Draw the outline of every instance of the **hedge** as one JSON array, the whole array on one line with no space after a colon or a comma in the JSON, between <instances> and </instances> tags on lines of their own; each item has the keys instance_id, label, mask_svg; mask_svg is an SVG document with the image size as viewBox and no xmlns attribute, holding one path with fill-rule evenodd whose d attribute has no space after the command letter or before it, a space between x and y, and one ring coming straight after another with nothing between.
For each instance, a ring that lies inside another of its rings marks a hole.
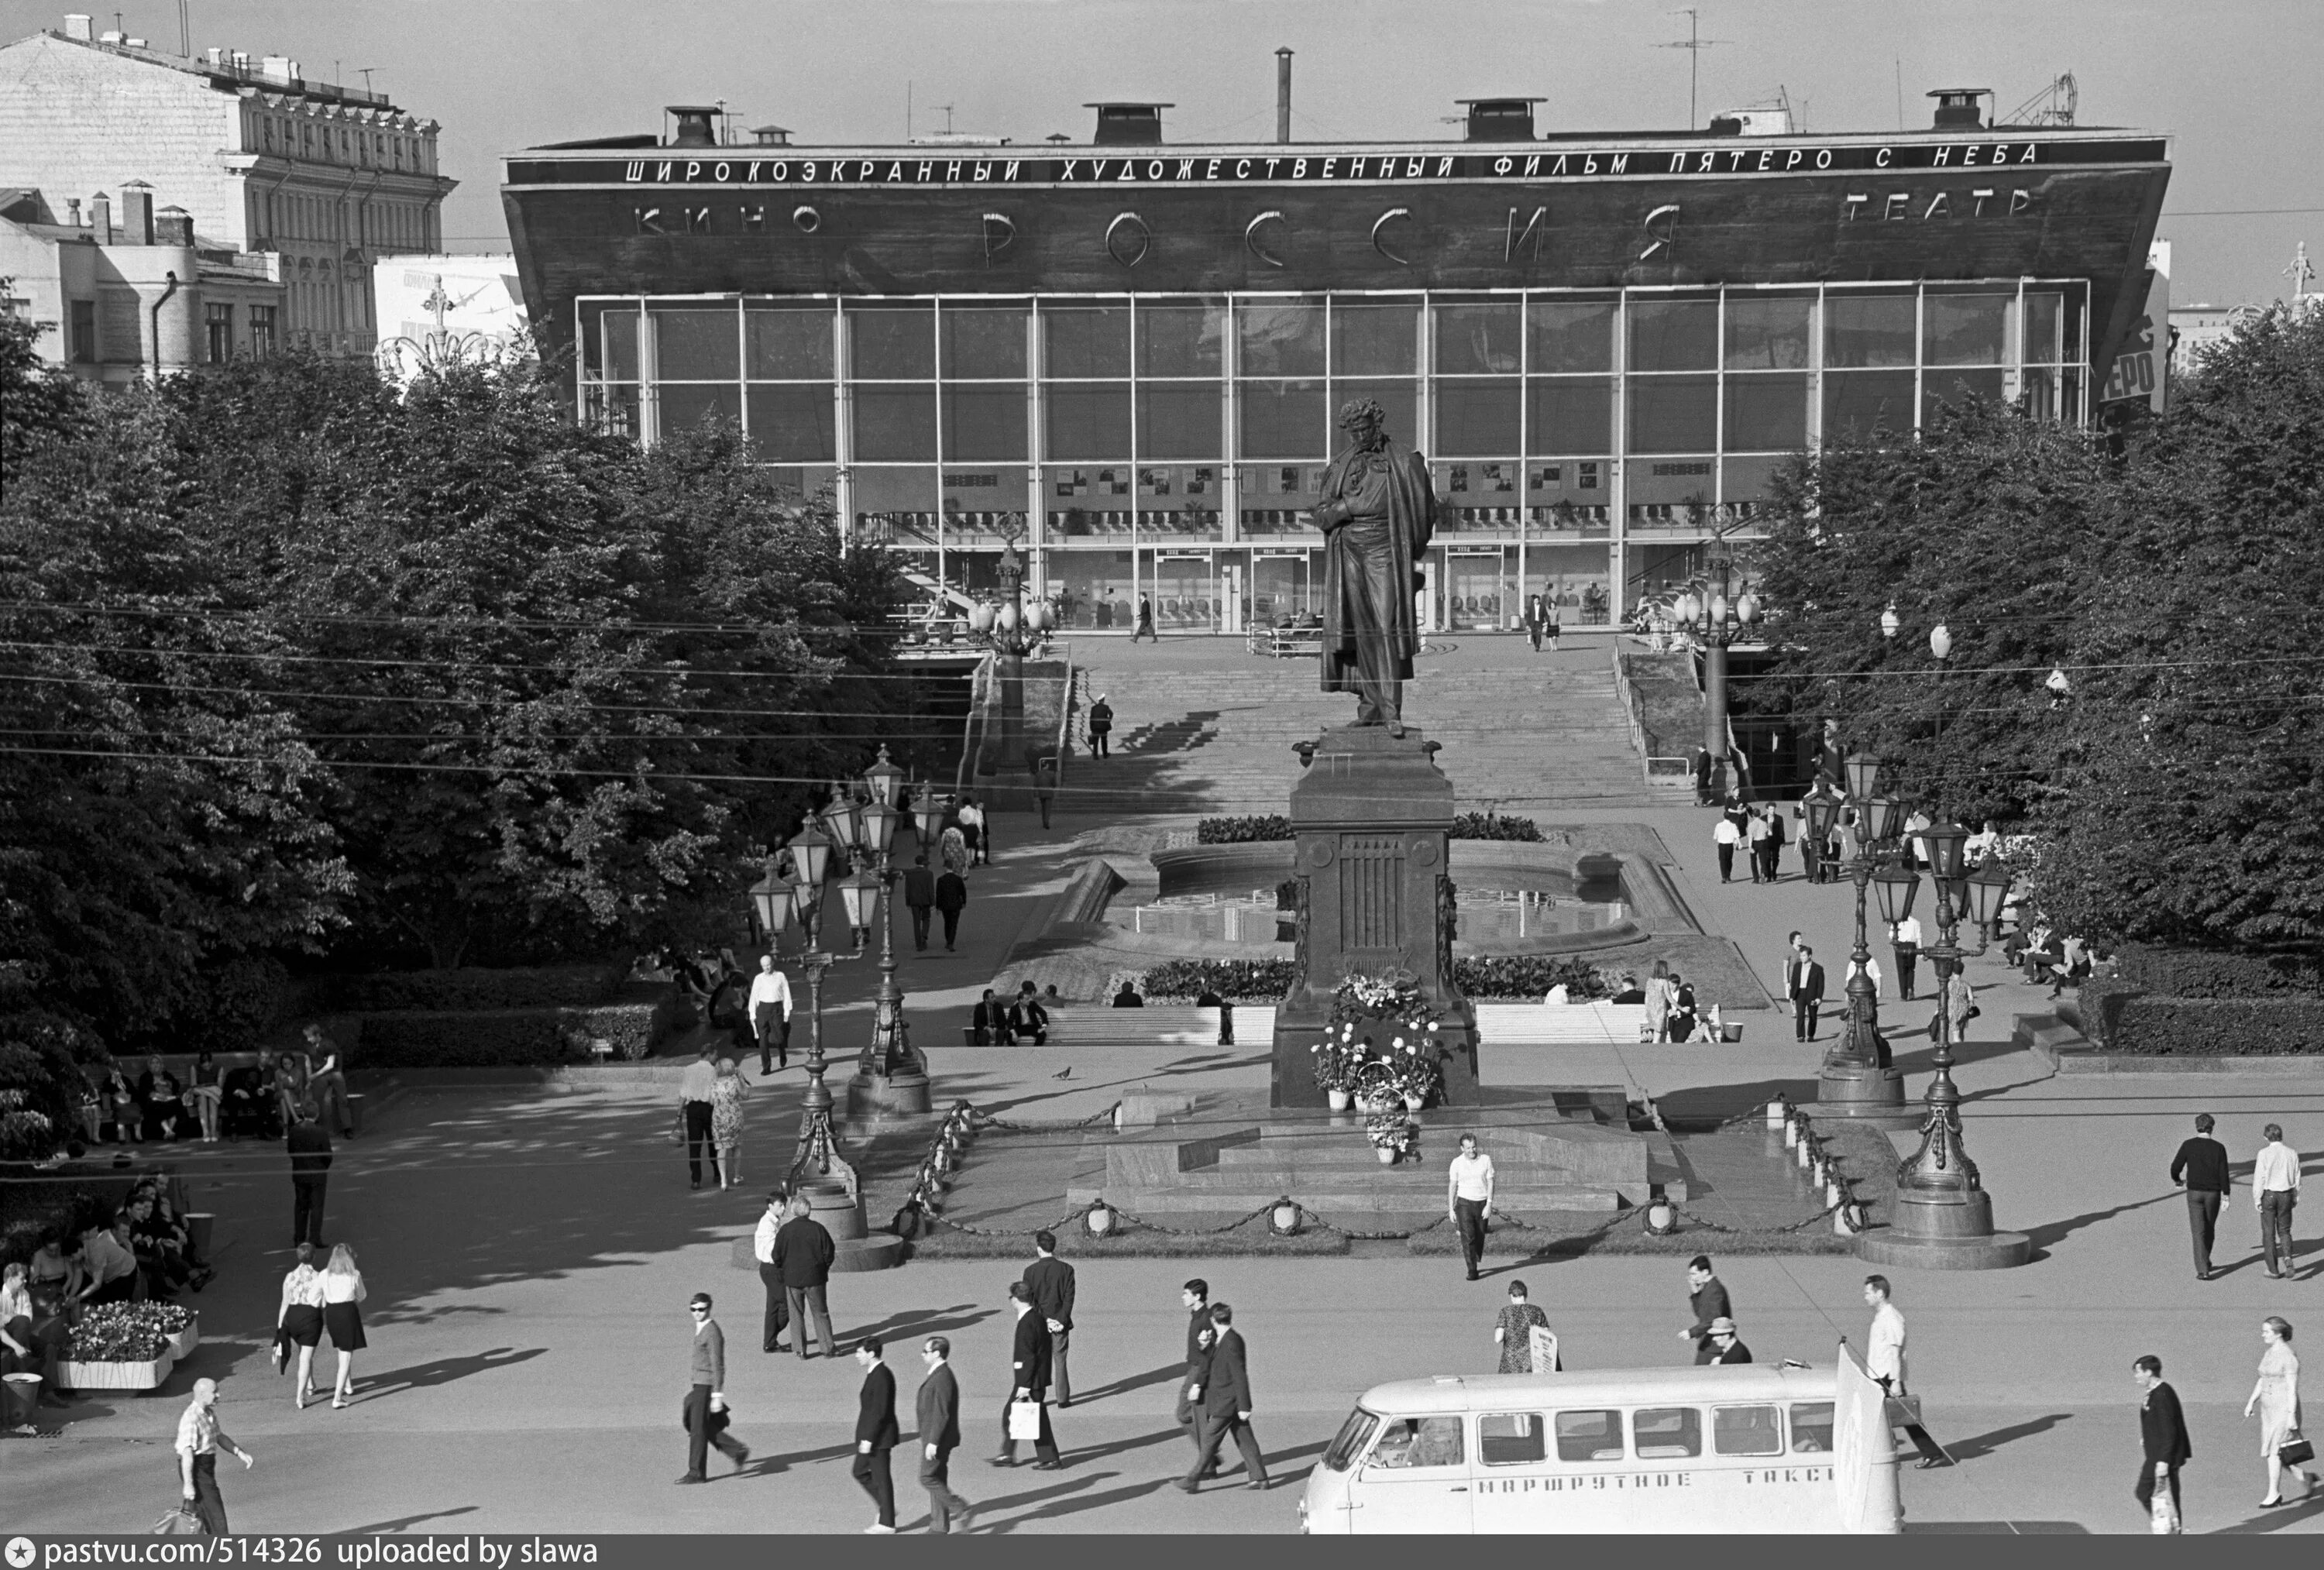
<instances>
[{"instance_id":1,"label":"hedge","mask_svg":"<svg viewBox=\"0 0 2324 1570\"><path fill-rule=\"evenodd\" d=\"M357 1064L368 1068L495 1067L589 1060L586 1042L602 1039L612 1042L616 1058L633 1060L644 1057L669 1028L673 1006L667 996L586 1006L492 1010L416 1011L365 1015Z\"/></svg>"},{"instance_id":2,"label":"hedge","mask_svg":"<svg viewBox=\"0 0 2324 1570\"><path fill-rule=\"evenodd\" d=\"M2324 1055L2324 998L2296 996L2238 997L2168 997L2147 995L2122 996L2101 1044L2105 1051L2184 1057Z\"/></svg>"},{"instance_id":3,"label":"hedge","mask_svg":"<svg viewBox=\"0 0 2324 1570\"><path fill-rule=\"evenodd\" d=\"M1471 999L1539 1001L1554 985L1563 983L1576 1001L1608 996L1611 990L1598 968L1584 959L1556 956L1489 956L1455 959L1453 983L1460 994ZM1170 960L1151 969L1143 978L1139 990L1151 1001L1190 1001L1209 990L1231 1001L1272 1002L1285 997L1296 979L1296 963L1288 959L1218 960Z\"/></svg>"},{"instance_id":4,"label":"hedge","mask_svg":"<svg viewBox=\"0 0 2324 1570\"><path fill-rule=\"evenodd\" d=\"M2152 993L2181 998L2227 998L2324 992L2324 971L2314 955L2240 953L2126 944L2120 952L2115 974L2124 982Z\"/></svg>"},{"instance_id":5,"label":"hedge","mask_svg":"<svg viewBox=\"0 0 2324 1570\"><path fill-rule=\"evenodd\" d=\"M350 1013L443 1012L540 1008L595 1005L610 998L629 973L627 961L530 969L472 969L335 975L318 981L318 1012Z\"/></svg>"},{"instance_id":6,"label":"hedge","mask_svg":"<svg viewBox=\"0 0 2324 1570\"><path fill-rule=\"evenodd\" d=\"M1197 843L1222 844L1286 841L1296 838L1291 822L1280 813L1259 816L1224 816L1202 819L1197 829ZM1455 817L1449 834L1452 839L1540 842L1545 839L1534 819L1466 812Z\"/></svg>"}]
</instances>

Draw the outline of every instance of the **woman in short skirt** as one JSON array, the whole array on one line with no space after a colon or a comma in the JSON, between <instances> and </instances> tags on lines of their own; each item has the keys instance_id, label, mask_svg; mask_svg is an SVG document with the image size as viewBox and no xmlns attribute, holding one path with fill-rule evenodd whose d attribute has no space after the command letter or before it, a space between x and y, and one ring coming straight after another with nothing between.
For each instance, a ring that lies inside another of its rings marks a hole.
<instances>
[{"instance_id":1,"label":"woman in short skirt","mask_svg":"<svg viewBox=\"0 0 2324 1570\"><path fill-rule=\"evenodd\" d=\"M343 1243L334 1247L322 1279L324 1322L338 1356L337 1373L332 1402L333 1409L345 1409L353 1394L352 1364L354 1353L366 1345L359 1305L368 1294L351 1250Z\"/></svg>"},{"instance_id":2,"label":"woman in short skirt","mask_svg":"<svg viewBox=\"0 0 2324 1570\"><path fill-rule=\"evenodd\" d=\"M297 1263L282 1282L274 1357L279 1376L290 1361L291 1349L295 1347L297 1381L293 1401L301 1410L311 1394L311 1362L324 1328L324 1281L312 1265L313 1246L302 1242L297 1245Z\"/></svg>"}]
</instances>

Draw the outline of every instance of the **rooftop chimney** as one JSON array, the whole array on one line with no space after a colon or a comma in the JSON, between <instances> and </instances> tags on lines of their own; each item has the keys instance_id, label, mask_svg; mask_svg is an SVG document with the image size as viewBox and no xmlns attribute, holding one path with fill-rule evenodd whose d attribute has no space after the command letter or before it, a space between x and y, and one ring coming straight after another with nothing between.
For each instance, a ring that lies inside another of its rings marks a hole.
<instances>
[{"instance_id":1,"label":"rooftop chimney","mask_svg":"<svg viewBox=\"0 0 2324 1570\"><path fill-rule=\"evenodd\" d=\"M222 68L227 64L227 52L223 47L212 46L207 50L207 57L210 65L214 68Z\"/></svg>"},{"instance_id":2,"label":"rooftop chimney","mask_svg":"<svg viewBox=\"0 0 2324 1570\"><path fill-rule=\"evenodd\" d=\"M1277 141L1279 144L1291 142L1292 62L1294 51L1286 46L1276 50L1277 63Z\"/></svg>"},{"instance_id":3,"label":"rooftop chimney","mask_svg":"<svg viewBox=\"0 0 2324 1570\"><path fill-rule=\"evenodd\" d=\"M1084 105L1098 111L1093 142L1099 145L1129 145L1158 144L1163 141L1161 111L1176 106L1169 104L1099 102Z\"/></svg>"},{"instance_id":4,"label":"rooftop chimney","mask_svg":"<svg viewBox=\"0 0 2324 1570\"><path fill-rule=\"evenodd\" d=\"M164 246L189 248L194 245L193 220L186 209L173 205L161 209L154 216L155 244Z\"/></svg>"},{"instance_id":5,"label":"rooftop chimney","mask_svg":"<svg viewBox=\"0 0 2324 1570\"><path fill-rule=\"evenodd\" d=\"M112 210L110 198L106 193L97 192L91 199L90 207L92 236L100 245L113 243Z\"/></svg>"},{"instance_id":6,"label":"rooftop chimney","mask_svg":"<svg viewBox=\"0 0 2324 1570\"><path fill-rule=\"evenodd\" d=\"M1545 100L1538 96L1456 100L1467 107L1466 139L1471 142L1531 142L1534 138L1533 105Z\"/></svg>"},{"instance_id":7,"label":"rooftop chimney","mask_svg":"<svg viewBox=\"0 0 2324 1570\"><path fill-rule=\"evenodd\" d=\"M67 14L64 18L64 35L69 39L82 41L93 41L92 17L86 14Z\"/></svg>"},{"instance_id":8,"label":"rooftop chimney","mask_svg":"<svg viewBox=\"0 0 2324 1570\"><path fill-rule=\"evenodd\" d=\"M674 105L666 106L666 113L677 118L677 128L669 144L679 147L711 147L718 144L714 122L724 112L716 106L693 106Z\"/></svg>"},{"instance_id":9,"label":"rooftop chimney","mask_svg":"<svg viewBox=\"0 0 2324 1570\"><path fill-rule=\"evenodd\" d=\"M124 183L121 193L122 243L135 245L152 245L154 242L152 189L145 181L133 179Z\"/></svg>"},{"instance_id":10,"label":"rooftop chimney","mask_svg":"<svg viewBox=\"0 0 2324 1570\"><path fill-rule=\"evenodd\" d=\"M759 145L788 145L792 133L790 129L773 124L768 124L753 128L752 133Z\"/></svg>"},{"instance_id":11,"label":"rooftop chimney","mask_svg":"<svg viewBox=\"0 0 2324 1570\"><path fill-rule=\"evenodd\" d=\"M67 209L67 222L69 225L77 228L82 226L81 203L79 199L68 197L66 202Z\"/></svg>"},{"instance_id":12,"label":"rooftop chimney","mask_svg":"<svg viewBox=\"0 0 2324 1570\"><path fill-rule=\"evenodd\" d=\"M1932 127L1939 130L1980 130L1984 123L1978 101L1991 93L1989 88L1949 88L1931 91L1927 96L1938 100Z\"/></svg>"},{"instance_id":13,"label":"rooftop chimney","mask_svg":"<svg viewBox=\"0 0 2324 1570\"><path fill-rule=\"evenodd\" d=\"M261 75L266 79L279 84L287 85L300 77L299 63L289 57L274 55L263 56L261 62Z\"/></svg>"}]
</instances>

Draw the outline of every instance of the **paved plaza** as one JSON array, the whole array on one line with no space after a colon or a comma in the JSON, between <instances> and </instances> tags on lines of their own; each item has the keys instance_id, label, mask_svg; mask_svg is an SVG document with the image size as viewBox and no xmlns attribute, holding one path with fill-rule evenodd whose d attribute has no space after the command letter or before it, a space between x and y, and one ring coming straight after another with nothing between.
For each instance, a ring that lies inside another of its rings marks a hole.
<instances>
[{"instance_id":1,"label":"paved plaza","mask_svg":"<svg viewBox=\"0 0 2324 1570\"><path fill-rule=\"evenodd\" d=\"M688 1193L667 1087L429 1086L392 1092L333 1170L325 1237L355 1244L372 1292L355 1405L297 1411L265 1356L289 1237L290 1187L276 1149L181 1150L196 1207L217 1213L218 1279L199 1299L204 1342L160 1397L86 1399L56 1434L0 1445L14 1529L51 1533L142 1529L176 1495L167 1446L191 1377L221 1379L224 1426L260 1458L221 1474L235 1527L244 1531L860 1531L871 1511L848 1475L857 1368L759 1352L760 1283L731 1261L788 1152L797 1069L752 1106L740 1193ZM2034 1262L1994 1273L1896 1272L1916 1388L1958 1467L1903 1474L1911 1530L2116 1532L2144 1529L2127 1492L2140 1451L2130 1359L2154 1351L2186 1402L2196 1452L2186 1482L2190 1530L2324 1533L2324 1500L2263 1511L2257 1426L2240 1418L2269 1312L2324 1337L2324 1245L2308 1219L2302 1280L2273 1283L2259 1270L2247 1189L2222 1217L2222 1279L2191 1279L2182 1206L2165 1170L2195 1111L2212 1110L2242 1171L2271 1119L2324 1171L2324 1075L2052 1076L2045 1060L2008 1045L2011 1015L2043 1002L1990 958L1970 964L1982 1010L1960 1070L1968 1144L1996 1198L1997 1224L2032 1235ZM985 1531L1292 1531L1300 1479L1365 1386L1398 1377L1492 1369L1491 1327L1509 1275L1525 1278L1577 1369L1682 1363L1687 1291L1680 1260L1598 1256L1500 1269L1469 1285L1454 1262L1384 1245L1347 1257L1083 1260L1074 1344L1074 1405L1056 1417L1065 1471L989 1470L1009 1363L1008 1261L921 1261L886 1273L835 1277L830 1297L841 1340L884 1336L908 1405L922 1335L952 1336L968 1433L953 1471ZM1265 1047L959 1047L965 1009L1069 868L1065 847L1113 815L1073 811L1045 833L1028 813L1000 817L998 864L976 873L960 952L908 956L901 976L940 1096L1027 1120L1087 1116L1141 1081L1243 1088L1266 1083ZM1676 887L1708 931L1730 936L1771 987L1787 930L1805 930L1836 979L1843 968L1851 888L1718 882L1707 812L1637 803L1516 806L1548 822L1618 817L1655 826L1675 858ZM1189 1457L1170 1413L1185 1327L1178 1283L1204 1274L1249 1340L1259 1434L1280 1483L1265 1494L1222 1487L1189 1500L1169 1486ZM1794 1044L1787 1018L1760 1008L1738 1046L1532 1049L1520 1070L1486 1060L1486 1074L1624 1085L1689 1113L1734 1112L1779 1088L1805 1092L1821 1049ZM1755 1355L1828 1363L1840 1336L1863 1341L1862 1265L1849 1257L1729 1256L1704 1233ZM702 1490L680 1490L687 1295L715 1292L733 1364L726 1388L751 1464ZM871 965L831 972L830 1044L852 1053L867 1022ZM1890 1005L1887 1017L1917 1096L1926 1083L1925 1005ZM1225 663L1222 643L1136 651L1140 659ZM1134 753L1116 766L1076 760L1072 787L1135 767ZM901 1525L925 1516L900 1451ZM1543 794L1555 794L1555 756L1542 759ZM1448 732L1486 721L1453 712Z\"/></svg>"}]
</instances>

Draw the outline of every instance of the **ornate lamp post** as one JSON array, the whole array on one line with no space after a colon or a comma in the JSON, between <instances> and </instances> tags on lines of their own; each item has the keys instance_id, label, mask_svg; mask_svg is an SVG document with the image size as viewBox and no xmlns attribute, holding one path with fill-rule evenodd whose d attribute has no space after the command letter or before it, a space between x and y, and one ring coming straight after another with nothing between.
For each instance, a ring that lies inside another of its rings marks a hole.
<instances>
[{"instance_id":1,"label":"ornate lamp post","mask_svg":"<svg viewBox=\"0 0 2324 1570\"><path fill-rule=\"evenodd\" d=\"M893 859L894 834L906 815L901 803L905 771L892 764L883 745L878 760L865 774L870 797L856 814L858 835L854 849L874 863L858 874L869 895L876 895L876 920L881 932L881 976L872 1033L848 1086L851 1115L874 1116L924 1114L930 1109L929 1085L925 1061L908 1043L908 1028L902 1016L903 994L897 984L892 892L900 877Z\"/></svg>"},{"instance_id":2,"label":"ornate lamp post","mask_svg":"<svg viewBox=\"0 0 2324 1570\"><path fill-rule=\"evenodd\" d=\"M1881 920L1892 924L1907 916L1919 880L1908 867L1886 866L1902 827L1904 803L1893 795L1877 794L1879 771L1877 760L1858 752L1843 765L1848 785L1845 798L1821 792L1810 807L1811 832L1826 833L1844 804L1856 807L1859 851L1849 868L1856 888L1855 939L1850 974L1845 988L1847 1012L1845 1027L1825 1056L1819 1075L1817 1115L1905 1127L1915 1120L1905 1109L1902 1073L1891 1065L1878 1026L1877 990L1868 973L1867 894L1877 886Z\"/></svg>"},{"instance_id":3,"label":"ornate lamp post","mask_svg":"<svg viewBox=\"0 0 2324 1570\"><path fill-rule=\"evenodd\" d=\"M1023 656L1038 647L1047 629L1047 605L1038 597L1028 602L1022 594L1026 568L1012 538L1008 542L996 569L1001 588L998 604L980 604L971 614L972 631L993 649L1000 719L999 766L1011 769L1028 767L1023 730Z\"/></svg>"},{"instance_id":4,"label":"ornate lamp post","mask_svg":"<svg viewBox=\"0 0 2324 1570\"><path fill-rule=\"evenodd\" d=\"M1966 1149L1959 1114L1960 1094L1952 1080L1955 993L1968 985L1960 973L1967 953L1955 944L1959 923L1966 915L1984 925L1997 911L2006 881L1968 877L1962 864L1967 829L1950 821L1919 831L1915 837L1932 873L1941 942L1926 951L1937 973L1939 1033L1932 1080L1925 1096L1920 1151L1900 1166L1891 1226L1858 1236L1858 1256L1877 1262L1956 1270L2003 1268L2026 1262L2032 1245L2025 1235L1994 1231L1991 1200Z\"/></svg>"},{"instance_id":5,"label":"ornate lamp post","mask_svg":"<svg viewBox=\"0 0 2324 1570\"><path fill-rule=\"evenodd\" d=\"M1731 594L1733 565L1722 544L1714 541L1711 554L1706 557L1704 592L1700 595L1691 589L1682 595L1674 608L1678 620L1692 625L1703 644L1706 700L1702 746L1711 760L1710 785L1714 802L1723 797L1727 789L1725 770L1729 753L1727 690L1727 650L1759 617L1757 599L1747 591Z\"/></svg>"}]
</instances>

